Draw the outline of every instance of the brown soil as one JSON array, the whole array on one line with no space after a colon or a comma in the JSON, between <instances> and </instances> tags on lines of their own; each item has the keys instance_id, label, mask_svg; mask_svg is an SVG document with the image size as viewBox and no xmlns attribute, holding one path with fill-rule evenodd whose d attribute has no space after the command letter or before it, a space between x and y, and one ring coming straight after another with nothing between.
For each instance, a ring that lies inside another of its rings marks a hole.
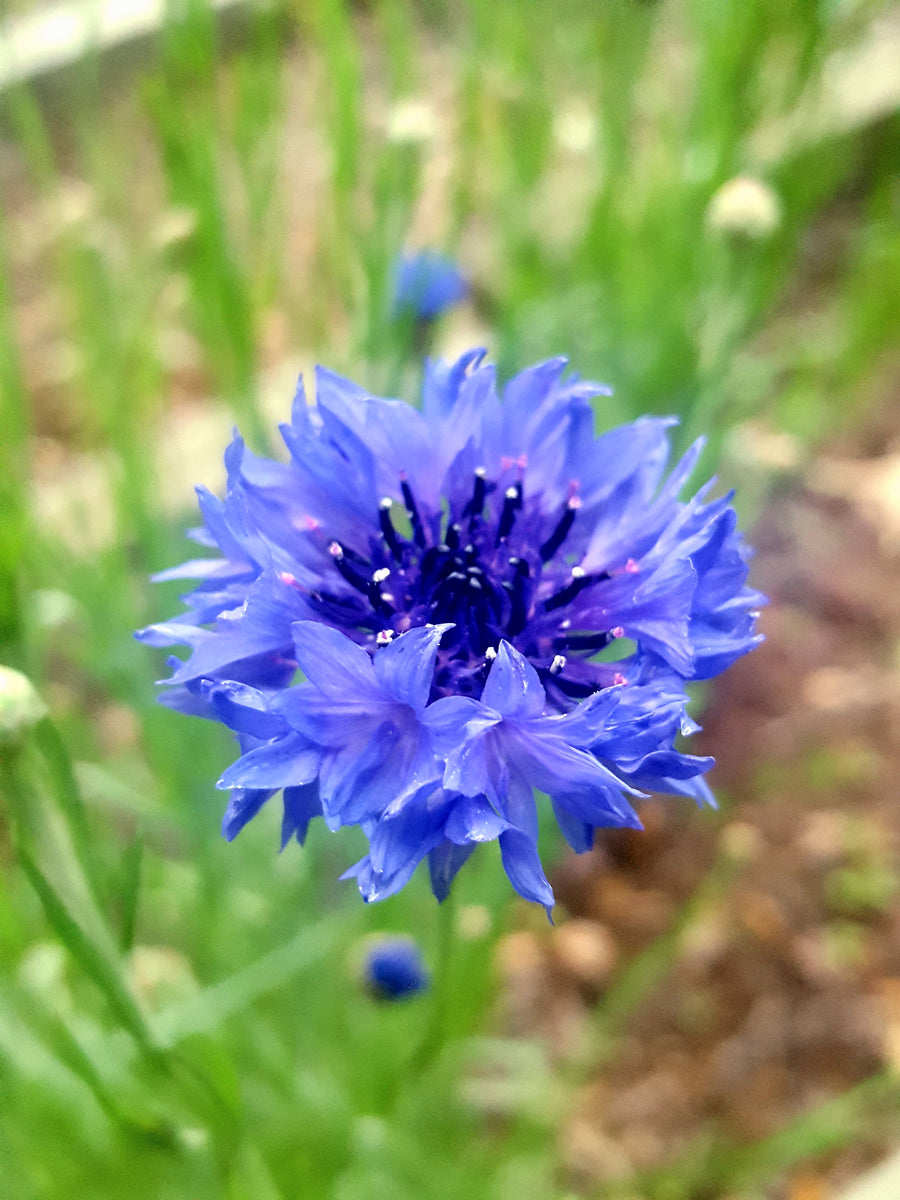
<instances>
[{"instance_id":1,"label":"brown soil","mask_svg":"<svg viewBox=\"0 0 900 1200\"><path fill-rule=\"evenodd\" d=\"M768 641L725 674L708 697L704 728L695 748L718 759L712 781L723 806L717 815L663 800L644 805L645 831L608 835L591 855L568 859L552 882L569 918L547 933L519 932L500 947L500 966L508 981L506 1020L514 1032L543 1035L560 1061L579 1064L583 1098L563 1133L563 1153L574 1184L585 1189L641 1171L659 1171L718 1142L750 1144L790 1125L796 1118L888 1066L900 1066L900 891L898 883L900 732L900 456L882 444L876 457L818 460L802 479L781 485L755 532L754 582L772 598L761 622ZM897 1141L896 1114L887 1113L850 1146L806 1162L770 1186L769 1196L823 1199ZM599 1043L591 1009L603 997L615 1037ZM652 968L657 972L649 988L636 984L635 963Z\"/></svg>"}]
</instances>

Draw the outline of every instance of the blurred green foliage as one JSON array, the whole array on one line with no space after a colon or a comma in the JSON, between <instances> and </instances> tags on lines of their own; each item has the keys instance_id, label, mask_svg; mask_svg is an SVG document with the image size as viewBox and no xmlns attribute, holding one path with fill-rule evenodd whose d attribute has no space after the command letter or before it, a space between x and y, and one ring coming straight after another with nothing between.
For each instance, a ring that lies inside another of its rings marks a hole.
<instances>
[{"instance_id":1,"label":"blurred green foliage","mask_svg":"<svg viewBox=\"0 0 900 1200\"><path fill-rule=\"evenodd\" d=\"M473 305L437 329L437 338L483 337L505 373L558 352L617 391L597 416L607 426L652 410L680 415L685 439L701 431L742 457L741 421L752 418L806 442L851 424L881 377L900 300L900 238L896 218L897 119L879 99L847 119L833 93L840 71L865 54L889 5L869 0L597 0L285 1L253 6L228 43L202 0L170 0L164 32L138 61L114 70L94 55L45 88L0 96L0 117L12 164L0 217L0 661L28 672L52 709L20 746L3 749L0 908L0 1192L4 1200L94 1198L460 1197L527 1200L557 1194L555 1127L576 1085L547 1075L539 1103L516 1083L518 1070L534 1078L533 1049L507 1045L492 1068L512 1084L494 1122L465 1099L473 1055L499 1055L484 1041L493 997L492 944L518 917L489 848L460 877L456 907L486 909L486 929L455 945L440 1000L378 1008L357 989L351 963L360 938L378 928L416 932L434 962L439 915L421 878L390 902L367 910L337 877L359 848L322 831L278 858L274 816L255 821L230 848L217 837L221 798L211 786L230 756L225 731L176 718L154 703L152 655L131 640L132 629L176 608L176 588L150 586L148 573L178 560L189 512L171 513L159 447L185 392L218 396L222 445L234 418L257 450L269 449L271 421L261 410L260 377L290 349L414 398L421 336L390 315L390 266L409 238L454 252L475 284ZM881 1079L761 1148L702 1147L665 1175L622 1185L661 1198L750 1189L818 1147L833 1147L897 1089ZM77 545L34 517L35 436L97 455L109 484L104 536ZM47 399L20 338L20 294L37 285L55 301L72 367ZM631 1005L667 971L679 930L639 959L598 1008L597 1043L605 1051ZM841 907L880 906L889 892L883 870L861 863L833 879ZM173 328L191 345L189 381L179 383L170 348ZM20 241L36 231L40 250L28 258Z\"/></svg>"}]
</instances>

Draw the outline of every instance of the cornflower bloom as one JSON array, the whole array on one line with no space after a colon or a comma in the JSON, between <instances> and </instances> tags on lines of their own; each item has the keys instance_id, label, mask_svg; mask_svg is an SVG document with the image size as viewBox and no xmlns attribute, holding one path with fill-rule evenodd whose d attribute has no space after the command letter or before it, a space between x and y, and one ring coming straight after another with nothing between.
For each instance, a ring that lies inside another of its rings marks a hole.
<instances>
[{"instance_id":1,"label":"cornflower bloom","mask_svg":"<svg viewBox=\"0 0 900 1200\"><path fill-rule=\"evenodd\" d=\"M164 701L176 709L222 721L236 733L241 755L218 782L231 793L222 829L230 840L277 791L283 792L282 842L304 841L310 821L320 815L331 830L357 824L368 837L368 854L349 870L366 901L390 896L428 859L434 894L444 898L457 871L479 842L498 840L505 870L519 895L550 907L554 898L538 857L535 791L546 793L560 828L574 850L590 848L596 827L639 826L632 798L662 791L713 803L704 775L713 760L682 753L675 739L698 728L686 714L685 681L711 678L756 644L755 611L765 599L746 585L748 555L728 496L710 499L710 484L681 500L701 448L699 442L666 474L671 418L645 418L595 436L593 402L610 389L566 377L563 358L524 370L498 392L494 369L477 349L452 362L427 362L421 412L401 401L376 398L327 370L318 369L314 405L300 385L283 435L290 457L286 464L253 456L236 434L226 453L228 480L224 501L198 489L205 525L192 536L221 556L191 561L159 577L202 579L185 598L187 613L137 635L153 645L184 643L192 653L174 666Z\"/></svg>"},{"instance_id":2,"label":"cornflower bloom","mask_svg":"<svg viewBox=\"0 0 900 1200\"><path fill-rule=\"evenodd\" d=\"M418 946L408 938L396 937L381 937L371 943L366 952L363 965L363 981L365 986L376 999L392 1002L405 1000L425 990L429 984L429 977Z\"/></svg>"},{"instance_id":3,"label":"cornflower bloom","mask_svg":"<svg viewBox=\"0 0 900 1200\"><path fill-rule=\"evenodd\" d=\"M425 322L433 321L447 309L460 303L467 297L469 290L468 281L454 261L432 250L424 250L403 255L396 263L393 281L393 306L396 313L411 313L419 320Z\"/></svg>"}]
</instances>

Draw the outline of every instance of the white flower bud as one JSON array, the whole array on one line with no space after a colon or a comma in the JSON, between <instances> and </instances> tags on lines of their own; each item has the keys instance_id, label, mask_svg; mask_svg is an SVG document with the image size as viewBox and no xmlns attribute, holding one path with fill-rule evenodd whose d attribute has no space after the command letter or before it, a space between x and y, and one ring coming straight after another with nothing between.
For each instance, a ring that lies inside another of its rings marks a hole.
<instances>
[{"instance_id":1,"label":"white flower bud","mask_svg":"<svg viewBox=\"0 0 900 1200\"><path fill-rule=\"evenodd\" d=\"M22 742L33 726L39 722L47 713L47 708L29 679L20 672L8 667L0 666L0 744L14 744Z\"/></svg>"},{"instance_id":2,"label":"white flower bud","mask_svg":"<svg viewBox=\"0 0 900 1200\"><path fill-rule=\"evenodd\" d=\"M757 179L746 176L737 176L723 184L714 194L707 209L706 220L710 228L728 234L743 236L756 240L770 235L779 225L781 218L781 208L777 195L769 185Z\"/></svg>"}]
</instances>

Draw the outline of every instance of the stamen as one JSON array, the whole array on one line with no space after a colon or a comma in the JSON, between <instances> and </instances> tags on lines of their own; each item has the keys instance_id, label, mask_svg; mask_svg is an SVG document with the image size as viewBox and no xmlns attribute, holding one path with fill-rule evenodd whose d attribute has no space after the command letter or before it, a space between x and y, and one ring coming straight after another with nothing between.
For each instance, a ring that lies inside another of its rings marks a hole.
<instances>
[{"instance_id":1,"label":"stamen","mask_svg":"<svg viewBox=\"0 0 900 1200\"><path fill-rule=\"evenodd\" d=\"M348 546L341 545L344 557L350 562L363 568L370 569L371 565L368 559L364 557Z\"/></svg>"},{"instance_id":2,"label":"stamen","mask_svg":"<svg viewBox=\"0 0 900 1200\"><path fill-rule=\"evenodd\" d=\"M529 569L526 561L517 557L513 557L508 561L514 570L514 577L512 581L504 582L502 586L509 596L511 608L509 618L507 622L507 633L513 636L521 632L524 628L527 621L526 586L529 576Z\"/></svg>"},{"instance_id":3,"label":"stamen","mask_svg":"<svg viewBox=\"0 0 900 1200\"><path fill-rule=\"evenodd\" d=\"M420 549L424 549L426 544L425 532L412 491L405 477L401 476L401 490L412 528L414 542Z\"/></svg>"},{"instance_id":4,"label":"stamen","mask_svg":"<svg viewBox=\"0 0 900 1200\"><path fill-rule=\"evenodd\" d=\"M349 562L341 545L335 541L330 544L328 549L335 562L335 566L344 579L357 590L365 594L369 593L370 581L363 575Z\"/></svg>"},{"instance_id":5,"label":"stamen","mask_svg":"<svg viewBox=\"0 0 900 1200\"><path fill-rule=\"evenodd\" d=\"M564 635L554 638L553 648L566 649L577 651L589 651L603 649L611 641L611 635L605 632ZM563 622L561 627L565 627L567 623Z\"/></svg>"},{"instance_id":6,"label":"stamen","mask_svg":"<svg viewBox=\"0 0 900 1200\"><path fill-rule=\"evenodd\" d=\"M461 527L456 522L448 526L445 540L446 546L449 550L455 550L459 547L461 539Z\"/></svg>"},{"instance_id":7,"label":"stamen","mask_svg":"<svg viewBox=\"0 0 900 1200\"><path fill-rule=\"evenodd\" d=\"M389 514L393 504L391 497L384 497L379 504L379 524L383 538L393 558L399 562L402 558L402 546Z\"/></svg>"},{"instance_id":8,"label":"stamen","mask_svg":"<svg viewBox=\"0 0 900 1200\"><path fill-rule=\"evenodd\" d=\"M562 675L554 675L554 683L559 690L565 695L573 699L584 699L592 695L599 689L594 685L569 679Z\"/></svg>"},{"instance_id":9,"label":"stamen","mask_svg":"<svg viewBox=\"0 0 900 1200\"><path fill-rule=\"evenodd\" d=\"M392 617L396 611L390 602L394 600L393 594L389 593L383 593L378 583L370 582L367 588L366 593L374 611L380 616L385 617Z\"/></svg>"},{"instance_id":10,"label":"stamen","mask_svg":"<svg viewBox=\"0 0 900 1200\"><path fill-rule=\"evenodd\" d=\"M375 571L372 576L372 581L377 584L381 583L389 577L391 573L390 569L385 567L386 568L381 568Z\"/></svg>"},{"instance_id":11,"label":"stamen","mask_svg":"<svg viewBox=\"0 0 900 1200\"><path fill-rule=\"evenodd\" d=\"M566 539L574 523L576 512L581 503L577 496L572 496L568 501L562 517L550 537L542 545L539 552L542 562L546 562L554 556Z\"/></svg>"},{"instance_id":12,"label":"stamen","mask_svg":"<svg viewBox=\"0 0 900 1200\"><path fill-rule=\"evenodd\" d=\"M435 578L439 575L440 569L450 552L449 546L442 543L435 547L429 548L422 557L420 569L420 588L425 592L433 583Z\"/></svg>"},{"instance_id":13,"label":"stamen","mask_svg":"<svg viewBox=\"0 0 900 1200\"><path fill-rule=\"evenodd\" d=\"M379 631L376 635L376 646L381 647L388 645L392 640L394 636L394 630L390 629L386 629Z\"/></svg>"},{"instance_id":14,"label":"stamen","mask_svg":"<svg viewBox=\"0 0 900 1200\"><path fill-rule=\"evenodd\" d=\"M470 518L469 524L471 529L476 519L483 511L487 493L486 472L485 467L477 467L474 473L475 479L472 496L464 508L462 515Z\"/></svg>"},{"instance_id":15,"label":"stamen","mask_svg":"<svg viewBox=\"0 0 900 1200\"><path fill-rule=\"evenodd\" d=\"M497 532L497 544L509 536L514 524L517 511L522 507L522 492L521 483L508 487L504 494L504 501Z\"/></svg>"},{"instance_id":16,"label":"stamen","mask_svg":"<svg viewBox=\"0 0 900 1200\"><path fill-rule=\"evenodd\" d=\"M554 657L549 668L550 674L555 675L559 674L566 667L567 660L565 656L557 653Z\"/></svg>"},{"instance_id":17,"label":"stamen","mask_svg":"<svg viewBox=\"0 0 900 1200\"><path fill-rule=\"evenodd\" d=\"M586 588L595 583L603 581L609 578L608 573L588 574L581 567L573 567L571 582L544 602L544 611L551 611L564 606L573 600Z\"/></svg>"}]
</instances>

